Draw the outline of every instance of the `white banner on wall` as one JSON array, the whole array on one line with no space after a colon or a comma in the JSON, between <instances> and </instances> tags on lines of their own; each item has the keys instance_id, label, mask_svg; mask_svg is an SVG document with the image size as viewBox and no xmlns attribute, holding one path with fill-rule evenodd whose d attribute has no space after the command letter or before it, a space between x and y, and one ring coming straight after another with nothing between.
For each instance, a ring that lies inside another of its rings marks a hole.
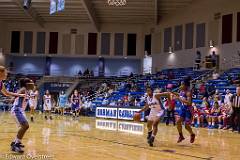
<instances>
[{"instance_id":1,"label":"white banner on wall","mask_svg":"<svg viewBox=\"0 0 240 160\"><path fill-rule=\"evenodd\" d=\"M96 117L103 118L117 119L117 115L118 117L117 113L118 109L116 108L102 107L97 107L96 110Z\"/></svg>"},{"instance_id":2,"label":"white banner on wall","mask_svg":"<svg viewBox=\"0 0 240 160\"><path fill-rule=\"evenodd\" d=\"M145 56L143 60L143 74L151 74L152 72L152 57L148 56Z\"/></svg>"},{"instance_id":3,"label":"white banner on wall","mask_svg":"<svg viewBox=\"0 0 240 160\"><path fill-rule=\"evenodd\" d=\"M140 123L130 122L118 121L114 120L98 119L96 121L96 128L98 129L112 131L116 131L128 133L133 134L143 135L144 133L144 124Z\"/></svg>"}]
</instances>

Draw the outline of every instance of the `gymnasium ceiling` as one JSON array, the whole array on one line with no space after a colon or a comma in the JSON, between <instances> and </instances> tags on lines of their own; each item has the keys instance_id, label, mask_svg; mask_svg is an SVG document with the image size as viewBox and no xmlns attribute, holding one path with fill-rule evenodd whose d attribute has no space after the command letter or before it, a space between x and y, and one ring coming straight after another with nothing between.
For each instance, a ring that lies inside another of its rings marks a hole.
<instances>
[{"instance_id":1,"label":"gymnasium ceiling","mask_svg":"<svg viewBox=\"0 0 240 160\"><path fill-rule=\"evenodd\" d=\"M27 11L23 9L22 4L22 0L0 0L0 20L7 21L35 22L44 27L44 23L51 22L91 23L98 28L100 23L146 23L157 24L161 18L163 16L179 9L186 7L191 4L193 0L127 0L126 6L121 7L117 7L109 6L106 0L65 0L65 10L56 14L52 15L49 14L49 8L50 0L32 0L32 4L31 8Z\"/></svg>"}]
</instances>

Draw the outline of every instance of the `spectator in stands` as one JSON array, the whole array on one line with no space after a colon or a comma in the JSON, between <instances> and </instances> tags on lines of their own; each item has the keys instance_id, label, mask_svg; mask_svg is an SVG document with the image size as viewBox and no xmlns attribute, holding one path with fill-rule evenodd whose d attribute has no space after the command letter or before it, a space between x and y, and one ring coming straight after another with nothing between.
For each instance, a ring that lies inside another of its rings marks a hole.
<instances>
[{"instance_id":1,"label":"spectator in stands","mask_svg":"<svg viewBox=\"0 0 240 160\"><path fill-rule=\"evenodd\" d=\"M234 84L232 77L229 75L227 75L227 79L231 85Z\"/></svg>"},{"instance_id":2,"label":"spectator in stands","mask_svg":"<svg viewBox=\"0 0 240 160\"><path fill-rule=\"evenodd\" d=\"M207 93L205 84L202 82L201 81L199 88L199 94L205 97L209 96L207 94Z\"/></svg>"},{"instance_id":3,"label":"spectator in stands","mask_svg":"<svg viewBox=\"0 0 240 160\"><path fill-rule=\"evenodd\" d=\"M211 60L214 68L215 67L216 67L217 60L217 56L214 50L211 55Z\"/></svg>"},{"instance_id":4,"label":"spectator in stands","mask_svg":"<svg viewBox=\"0 0 240 160\"><path fill-rule=\"evenodd\" d=\"M215 102L213 97L211 96L209 96L208 99L208 101L211 108L214 104L214 102Z\"/></svg>"},{"instance_id":5,"label":"spectator in stands","mask_svg":"<svg viewBox=\"0 0 240 160\"><path fill-rule=\"evenodd\" d=\"M112 100L109 105L110 106L116 106L116 104L115 100Z\"/></svg>"},{"instance_id":6,"label":"spectator in stands","mask_svg":"<svg viewBox=\"0 0 240 160\"><path fill-rule=\"evenodd\" d=\"M198 51L196 53L195 65L197 70L201 69L200 68L201 60L201 53L202 52Z\"/></svg>"},{"instance_id":7,"label":"spectator in stands","mask_svg":"<svg viewBox=\"0 0 240 160\"><path fill-rule=\"evenodd\" d=\"M94 73L92 69L90 72L90 77L94 77Z\"/></svg>"},{"instance_id":8,"label":"spectator in stands","mask_svg":"<svg viewBox=\"0 0 240 160\"><path fill-rule=\"evenodd\" d=\"M200 127L201 122L202 124L203 118L201 115L201 113L200 109L198 109L196 104L194 103L192 104L193 108L193 118L192 125L196 127L196 128ZM196 124L195 122L196 120Z\"/></svg>"},{"instance_id":9,"label":"spectator in stands","mask_svg":"<svg viewBox=\"0 0 240 160\"><path fill-rule=\"evenodd\" d=\"M202 109L206 108L210 108L210 105L207 98L205 96L202 101L201 106Z\"/></svg>"},{"instance_id":10,"label":"spectator in stands","mask_svg":"<svg viewBox=\"0 0 240 160\"><path fill-rule=\"evenodd\" d=\"M90 74L88 67L84 72L83 75L85 76L89 76Z\"/></svg>"},{"instance_id":11,"label":"spectator in stands","mask_svg":"<svg viewBox=\"0 0 240 160\"><path fill-rule=\"evenodd\" d=\"M83 71L79 70L78 75L79 76L81 77L82 76L82 72Z\"/></svg>"},{"instance_id":12,"label":"spectator in stands","mask_svg":"<svg viewBox=\"0 0 240 160\"><path fill-rule=\"evenodd\" d=\"M213 95L215 92L215 87L212 85L208 85L206 90L207 90L206 94L207 92L207 98L208 96L209 95Z\"/></svg>"},{"instance_id":13,"label":"spectator in stands","mask_svg":"<svg viewBox=\"0 0 240 160\"><path fill-rule=\"evenodd\" d=\"M209 124L208 128L211 129L218 127L216 125L218 122L218 117L219 117L221 112L219 104L217 101L215 101L213 107L211 109L210 113Z\"/></svg>"},{"instance_id":14,"label":"spectator in stands","mask_svg":"<svg viewBox=\"0 0 240 160\"><path fill-rule=\"evenodd\" d=\"M212 77L213 80L215 80L219 78L220 77L219 73L215 72L213 72Z\"/></svg>"},{"instance_id":15,"label":"spectator in stands","mask_svg":"<svg viewBox=\"0 0 240 160\"><path fill-rule=\"evenodd\" d=\"M175 78L175 77L172 71L170 70L169 69L167 76L168 80L171 80Z\"/></svg>"},{"instance_id":16,"label":"spectator in stands","mask_svg":"<svg viewBox=\"0 0 240 160\"><path fill-rule=\"evenodd\" d=\"M129 77L133 77L133 73L131 72L129 76Z\"/></svg>"},{"instance_id":17,"label":"spectator in stands","mask_svg":"<svg viewBox=\"0 0 240 160\"><path fill-rule=\"evenodd\" d=\"M192 86L192 90L193 98L197 98L198 93L198 89L196 88L196 84L193 84Z\"/></svg>"},{"instance_id":18,"label":"spectator in stands","mask_svg":"<svg viewBox=\"0 0 240 160\"><path fill-rule=\"evenodd\" d=\"M218 103L220 106L222 102L222 98L221 93L220 95L218 88L215 92L215 94L213 96L215 102L219 102Z\"/></svg>"},{"instance_id":19,"label":"spectator in stands","mask_svg":"<svg viewBox=\"0 0 240 160\"><path fill-rule=\"evenodd\" d=\"M239 73L237 77L233 82L235 84L240 85L240 75Z\"/></svg>"},{"instance_id":20,"label":"spectator in stands","mask_svg":"<svg viewBox=\"0 0 240 160\"><path fill-rule=\"evenodd\" d=\"M209 102L208 102L206 97L205 96L201 105L201 116L203 117L203 121L206 120L208 122L210 122L211 119L210 118L211 106L210 108Z\"/></svg>"},{"instance_id":21,"label":"spectator in stands","mask_svg":"<svg viewBox=\"0 0 240 160\"><path fill-rule=\"evenodd\" d=\"M223 129L225 130L230 128L231 112L231 105L228 105L226 102L226 104L224 103L221 108L221 113L219 117L218 116L219 125L219 129Z\"/></svg>"},{"instance_id":22,"label":"spectator in stands","mask_svg":"<svg viewBox=\"0 0 240 160\"><path fill-rule=\"evenodd\" d=\"M229 89L227 89L226 92L224 99L224 104L230 106L231 104L231 100L230 102L232 95Z\"/></svg>"},{"instance_id":23,"label":"spectator in stands","mask_svg":"<svg viewBox=\"0 0 240 160\"><path fill-rule=\"evenodd\" d=\"M102 100L102 105L106 105L105 106L109 104L107 103L109 103L107 98L104 98L103 102Z\"/></svg>"}]
</instances>

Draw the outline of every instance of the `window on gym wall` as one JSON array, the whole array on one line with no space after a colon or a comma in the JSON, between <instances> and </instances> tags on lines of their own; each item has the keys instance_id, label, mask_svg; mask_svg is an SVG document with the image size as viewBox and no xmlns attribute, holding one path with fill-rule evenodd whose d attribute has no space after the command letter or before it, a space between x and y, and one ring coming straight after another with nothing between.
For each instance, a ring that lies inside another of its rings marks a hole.
<instances>
[{"instance_id":1,"label":"window on gym wall","mask_svg":"<svg viewBox=\"0 0 240 160\"><path fill-rule=\"evenodd\" d=\"M96 55L97 53L97 33L88 33L88 54L91 55Z\"/></svg>"},{"instance_id":2,"label":"window on gym wall","mask_svg":"<svg viewBox=\"0 0 240 160\"><path fill-rule=\"evenodd\" d=\"M58 50L58 32L50 32L49 47L49 54L57 54Z\"/></svg>"},{"instance_id":3,"label":"window on gym wall","mask_svg":"<svg viewBox=\"0 0 240 160\"><path fill-rule=\"evenodd\" d=\"M110 55L110 42L111 34L109 33L102 33L101 36L101 54L104 55Z\"/></svg>"},{"instance_id":4,"label":"window on gym wall","mask_svg":"<svg viewBox=\"0 0 240 160\"><path fill-rule=\"evenodd\" d=\"M239 43L240 39L240 12L238 12L237 15L237 40Z\"/></svg>"},{"instance_id":5,"label":"window on gym wall","mask_svg":"<svg viewBox=\"0 0 240 160\"><path fill-rule=\"evenodd\" d=\"M114 42L114 51L115 55L122 56L123 54L124 39L124 34L122 33L115 33L115 35L114 39L115 37Z\"/></svg>"},{"instance_id":6,"label":"window on gym wall","mask_svg":"<svg viewBox=\"0 0 240 160\"><path fill-rule=\"evenodd\" d=\"M145 35L145 51L147 51L148 55L151 55L151 34L147 35Z\"/></svg>"},{"instance_id":7,"label":"window on gym wall","mask_svg":"<svg viewBox=\"0 0 240 160\"><path fill-rule=\"evenodd\" d=\"M127 55L130 56L136 56L136 41L137 35L135 34L128 34L127 49Z\"/></svg>"},{"instance_id":8,"label":"window on gym wall","mask_svg":"<svg viewBox=\"0 0 240 160\"><path fill-rule=\"evenodd\" d=\"M182 37L183 32L183 28L182 25L177 25L179 26L175 26L174 33L174 50L177 51L182 49L182 41L183 35Z\"/></svg>"},{"instance_id":9,"label":"window on gym wall","mask_svg":"<svg viewBox=\"0 0 240 160\"><path fill-rule=\"evenodd\" d=\"M44 54L45 52L45 43L46 33L44 32L37 32L37 42L36 53L40 54Z\"/></svg>"},{"instance_id":10,"label":"window on gym wall","mask_svg":"<svg viewBox=\"0 0 240 160\"><path fill-rule=\"evenodd\" d=\"M233 26L232 22L233 24L233 15L231 14L227 15L223 15L222 18L222 44L228 43L232 43L232 38Z\"/></svg>"},{"instance_id":11,"label":"window on gym wall","mask_svg":"<svg viewBox=\"0 0 240 160\"><path fill-rule=\"evenodd\" d=\"M202 24L197 24L196 29L196 46L197 48L201 47L205 47L206 32L205 31L205 23L200 23Z\"/></svg>"},{"instance_id":12,"label":"window on gym wall","mask_svg":"<svg viewBox=\"0 0 240 160\"><path fill-rule=\"evenodd\" d=\"M165 28L164 31L164 52L169 52L169 47L171 47L172 43L172 29L170 26L169 28Z\"/></svg>"},{"instance_id":13,"label":"window on gym wall","mask_svg":"<svg viewBox=\"0 0 240 160\"><path fill-rule=\"evenodd\" d=\"M185 25L185 31L186 29L185 34L185 49L192 49L193 47L193 40L194 36L193 38L194 34L194 23L189 23Z\"/></svg>"},{"instance_id":14,"label":"window on gym wall","mask_svg":"<svg viewBox=\"0 0 240 160\"><path fill-rule=\"evenodd\" d=\"M11 53L19 53L20 51L20 31L12 31L11 38Z\"/></svg>"},{"instance_id":15,"label":"window on gym wall","mask_svg":"<svg viewBox=\"0 0 240 160\"><path fill-rule=\"evenodd\" d=\"M33 32L29 31L25 31L27 32L24 32L24 53L32 53L32 49L33 37Z\"/></svg>"}]
</instances>

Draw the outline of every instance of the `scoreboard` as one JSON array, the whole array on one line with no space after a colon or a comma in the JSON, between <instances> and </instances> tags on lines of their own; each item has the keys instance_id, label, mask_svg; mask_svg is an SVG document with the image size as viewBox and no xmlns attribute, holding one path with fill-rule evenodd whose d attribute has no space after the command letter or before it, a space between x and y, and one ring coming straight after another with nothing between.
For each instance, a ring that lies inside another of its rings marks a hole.
<instances>
[{"instance_id":1,"label":"scoreboard","mask_svg":"<svg viewBox=\"0 0 240 160\"><path fill-rule=\"evenodd\" d=\"M50 15L54 14L54 13L63 11L65 8L65 0L50 0Z\"/></svg>"}]
</instances>

